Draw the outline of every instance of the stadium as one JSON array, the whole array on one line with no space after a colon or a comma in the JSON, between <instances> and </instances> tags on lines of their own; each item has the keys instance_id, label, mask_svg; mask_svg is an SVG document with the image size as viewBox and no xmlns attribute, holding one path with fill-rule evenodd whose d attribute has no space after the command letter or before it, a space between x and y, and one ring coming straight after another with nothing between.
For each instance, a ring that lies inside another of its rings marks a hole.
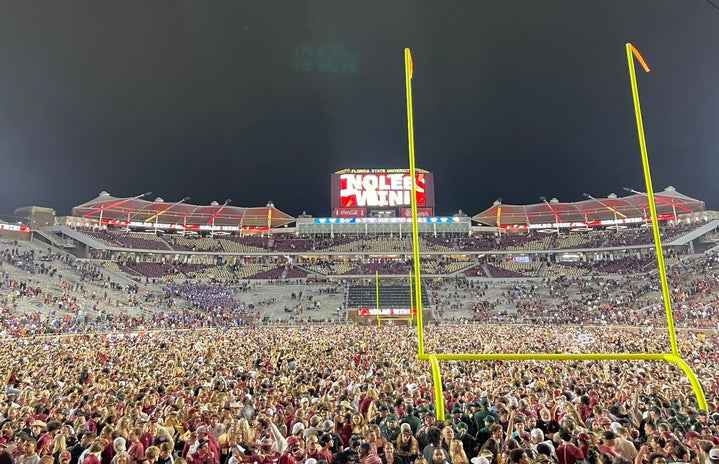
<instances>
[{"instance_id":1,"label":"stadium","mask_svg":"<svg viewBox=\"0 0 719 464\"><path fill-rule=\"evenodd\" d=\"M147 193L126 197L103 193L73 208L70 216L58 217L47 207L20 208L23 224L1 224L2 365L7 369L0 413L7 452L15 458L23 454L13 437L36 437L39 456L60 456L86 435L101 438L103 459L126 452L112 446L120 436L136 454L134 462L155 462L153 446L189 463L209 452L210 462L347 462L354 451L361 462L416 463L428 448L445 449L453 464L516 461L524 451L542 462L696 462L719 462L719 412L717 408L718 236L719 213L705 210L705 203L669 187L654 194L679 349L706 394L706 406L695 397L690 380L676 366L654 360L605 360L443 361L440 394L426 362L417 359L416 323L422 320L427 353L667 354L669 342L647 194L626 187L626 195L601 198L579 193L583 200L567 204L550 198L530 205L508 205L500 199L471 216L460 211L450 216L435 216L433 173L418 168L415 175L421 295L414 295L410 202L412 178L407 169L346 169L331 174L330 217L290 216L273 203L244 208L229 201L194 206L187 198L171 203ZM581 450L572 460L561 451ZM210 450L197 451L198 437Z\"/></svg>"}]
</instances>

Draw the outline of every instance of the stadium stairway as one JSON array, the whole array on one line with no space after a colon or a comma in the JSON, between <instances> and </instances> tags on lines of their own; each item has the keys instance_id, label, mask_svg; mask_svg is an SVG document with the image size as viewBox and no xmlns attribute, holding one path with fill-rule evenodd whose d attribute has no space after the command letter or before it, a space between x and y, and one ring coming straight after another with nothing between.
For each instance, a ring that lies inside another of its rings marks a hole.
<instances>
[{"instance_id":1,"label":"stadium stairway","mask_svg":"<svg viewBox=\"0 0 719 464\"><path fill-rule=\"evenodd\" d=\"M115 281L120 281L127 284L136 284L137 280L133 280L132 276L128 274L120 272L117 272L111 269L104 265L101 261L97 260L83 259L78 258L78 261L86 261L90 262L102 270L106 274L112 277Z\"/></svg>"},{"instance_id":2,"label":"stadium stairway","mask_svg":"<svg viewBox=\"0 0 719 464\"><path fill-rule=\"evenodd\" d=\"M47 232L41 229L33 231L31 241L40 245L49 245L59 250L65 251L66 249L70 249L75 248L75 244L69 240L63 240L55 234Z\"/></svg>"},{"instance_id":3,"label":"stadium stairway","mask_svg":"<svg viewBox=\"0 0 719 464\"><path fill-rule=\"evenodd\" d=\"M481 268L485 275L485 276L489 277L493 276L492 275L487 265L485 264L481 264Z\"/></svg>"},{"instance_id":4,"label":"stadium stairway","mask_svg":"<svg viewBox=\"0 0 719 464\"><path fill-rule=\"evenodd\" d=\"M43 231L49 234L53 234L60 237L64 236L68 237L78 243L85 245L85 246L99 250L106 250L108 246L90 237L65 226L49 226L41 229Z\"/></svg>"},{"instance_id":5,"label":"stadium stairway","mask_svg":"<svg viewBox=\"0 0 719 464\"><path fill-rule=\"evenodd\" d=\"M697 239L713 231L719 227L719 220L713 220L698 228L693 230L686 234L680 236L671 242L663 245L670 246L679 246L688 244L692 241Z\"/></svg>"},{"instance_id":6,"label":"stadium stairway","mask_svg":"<svg viewBox=\"0 0 719 464\"><path fill-rule=\"evenodd\" d=\"M547 268L547 264L546 262L542 262L537 272L537 277L543 278L545 275Z\"/></svg>"},{"instance_id":7,"label":"stadium stairway","mask_svg":"<svg viewBox=\"0 0 719 464\"><path fill-rule=\"evenodd\" d=\"M128 284L132 284L137 283L127 274L117 272L104 266L99 260L95 260L82 258L75 258L79 262L89 262L106 274L112 277L114 281L119 281ZM61 248L55 245L47 243L34 237L29 241L32 246L42 253L47 250L48 246L51 248L53 253L66 253L68 252L66 248ZM54 234L50 234L49 235L54 236Z\"/></svg>"}]
</instances>

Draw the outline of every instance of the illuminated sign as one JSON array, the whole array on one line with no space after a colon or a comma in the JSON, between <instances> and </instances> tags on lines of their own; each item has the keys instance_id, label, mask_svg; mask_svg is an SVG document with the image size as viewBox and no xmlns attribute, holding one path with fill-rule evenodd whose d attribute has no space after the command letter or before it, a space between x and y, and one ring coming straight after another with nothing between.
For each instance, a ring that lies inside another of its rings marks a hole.
<instances>
[{"instance_id":1,"label":"illuminated sign","mask_svg":"<svg viewBox=\"0 0 719 464\"><path fill-rule=\"evenodd\" d=\"M0 230L3 230L19 232L30 232L30 228L27 226L22 225L4 224L0 223Z\"/></svg>"},{"instance_id":2,"label":"illuminated sign","mask_svg":"<svg viewBox=\"0 0 719 464\"><path fill-rule=\"evenodd\" d=\"M355 218L343 218L334 217L330 218L313 218L313 222L316 224L393 224L397 223L402 224L411 224L413 219L406 217L378 218L369 218L365 217ZM444 224L460 222L460 218L454 217L418 217L417 222L420 223L440 223Z\"/></svg>"},{"instance_id":3,"label":"illuminated sign","mask_svg":"<svg viewBox=\"0 0 719 464\"><path fill-rule=\"evenodd\" d=\"M531 229L581 228L607 226L613 226L629 224L651 223L651 217L640 218L621 218L596 221L582 222L564 222L546 223L522 224L500 225L499 229L512 230L518 229L522 230ZM676 218L670 214L658 215L658 221L664 221Z\"/></svg>"},{"instance_id":4,"label":"illuminated sign","mask_svg":"<svg viewBox=\"0 0 719 464\"><path fill-rule=\"evenodd\" d=\"M417 208L417 218L425 218L432 217L432 212L433 214L432 208ZM400 214L403 217L407 218L411 218L411 208L402 208Z\"/></svg>"},{"instance_id":5,"label":"illuminated sign","mask_svg":"<svg viewBox=\"0 0 719 464\"><path fill-rule=\"evenodd\" d=\"M110 219L103 219L102 223L111 226L148 230L156 230L182 232L185 231L224 232L255 231L263 231L267 230L267 226L234 226L218 225L214 226L208 225L190 225L147 222L118 220Z\"/></svg>"},{"instance_id":6,"label":"illuminated sign","mask_svg":"<svg viewBox=\"0 0 719 464\"><path fill-rule=\"evenodd\" d=\"M333 213L333 217L362 217L366 216L366 209L362 208L334 208Z\"/></svg>"},{"instance_id":7,"label":"illuminated sign","mask_svg":"<svg viewBox=\"0 0 719 464\"><path fill-rule=\"evenodd\" d=\"M394 207L410 205L412 182L408 173L359 174L354 173L340 174L340 207ZM425 174L415 174L417 206L422 206L426 205L425 188Z\"/></svg>"},{"instance_id":8,"label":"illuminated sign","mask_svg":"<svg viewBox=\"0 0 719 464\"><path fill-rule=\"evenodd\" d=\"M358 315L360 316L369 317L373 316L392 317L410 317L416 315L416 309L412 308L378 308L380 309L372 308L358 308Z\"/></svg>"}]
</instances>

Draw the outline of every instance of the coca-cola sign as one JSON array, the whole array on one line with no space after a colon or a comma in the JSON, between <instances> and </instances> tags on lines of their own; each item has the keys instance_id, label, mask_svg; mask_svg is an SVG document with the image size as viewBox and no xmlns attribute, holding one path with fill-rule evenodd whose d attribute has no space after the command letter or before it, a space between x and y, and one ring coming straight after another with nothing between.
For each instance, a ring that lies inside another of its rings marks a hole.
<instances>
[{"instance_id":1,"label":"coca-cola sign","mask_svg":"<svg viewBox=\"0 0 719 464\"><path fill-rule=\"evenodd\" d=\"M334 208L334 212L333 217L366 217L366 208Z\"/></svg>"}]
</instances>

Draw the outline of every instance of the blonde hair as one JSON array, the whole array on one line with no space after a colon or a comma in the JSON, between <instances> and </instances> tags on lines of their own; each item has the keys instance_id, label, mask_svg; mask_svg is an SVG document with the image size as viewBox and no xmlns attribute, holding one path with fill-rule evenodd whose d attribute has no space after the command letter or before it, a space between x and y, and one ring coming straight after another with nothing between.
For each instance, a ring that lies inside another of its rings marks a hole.
<instances>
[{"instance_id":1,"label":"blonde hair","mask_svg":"<svg viewBox=\"0 0 719 464\"><path fill-rule=\"evenodd\" d=\"M450 461L454 464L469 464L469 461L464 450L463 443L461 440L456 439L452 439L449 450L450 457Z\"/></svg>"},{"instance_id":2,"label":"blonde hair","mask_svg":"<svg viewBox=\"0 0 719 464\"><path fill-rule=\"evenodd\" d=\"M155 459L159 456L160 450L161 449L156 446L149 446L145 451L145 457L149 459Z\"/></svg>"},{"instance_id":3,"label":"blonde hair","mask_svg":"<svg viewBox=\"0 0 719 464\"><path fill-rule=\"evenodd\" d=\"M351 428L352 430L352 434L356 434L364 436L368 429L366 418L360 413L352 414L352 418L350 421ZM355 417L360 417L360 423L355 424L353 420Z\"/></svg>"},{"instance_id":4,"label":"blonde hair","mask_svg":"<svg viewBox=\"0 0 719 464\"><path fill-rule=\"evenodd\" d=\"M53 443L54 443L52 454L58 453L63 451L67 448L65 436L63 434L59 433L54 437Z\"/></svg>"},{"instance_id":5,"label":"blonde hair","mask_svg":"<svg viewBox=\"0 0 719 464\"><path fill-rule=\"evenodd\" d=\"M248 421L244 418L240 418L238 421L238 428L243 443L250 444L254 444L254 440L255 436L254 432L251 428Z\"/></svg>"}]
</instances>

